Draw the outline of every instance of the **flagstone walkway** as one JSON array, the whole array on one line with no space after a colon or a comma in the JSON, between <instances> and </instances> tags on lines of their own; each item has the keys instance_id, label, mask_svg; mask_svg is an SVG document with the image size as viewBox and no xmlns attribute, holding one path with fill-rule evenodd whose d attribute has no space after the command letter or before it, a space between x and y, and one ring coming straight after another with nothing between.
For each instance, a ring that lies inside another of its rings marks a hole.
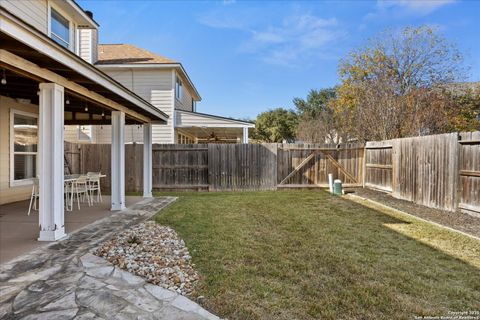
<instances>
[{"instance_id":1,"label":"flagstone walkway","mask_svg":"<svg viewBox=\"0 0 480 320\"><path fill-rule=\"evenodd\" d=\"M115 267L103 259L92 255L90 252L113 234L147 219L175 200L172 196L145 200L132 207L103 219L74 233L67 239L39 249L0 266L0 319L46 319L50 320L69 319L151 319L188 320L219 319L189 299L176 293L148 283L141 278Z\"/></svg>"}]
</instances>

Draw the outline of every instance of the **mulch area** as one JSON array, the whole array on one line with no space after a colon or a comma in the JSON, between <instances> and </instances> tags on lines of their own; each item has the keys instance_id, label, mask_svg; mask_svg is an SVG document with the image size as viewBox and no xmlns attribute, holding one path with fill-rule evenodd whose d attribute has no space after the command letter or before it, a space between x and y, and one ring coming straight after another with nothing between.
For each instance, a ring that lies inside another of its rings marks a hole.
<instances>
[{"instance_id":1,"label":"mulch area","mask_svg":"<svg viewBox=\"0 0 480 320\"><path fill-rule=\"evenodd\" d=\"M458 212L450 212L442 210L430 208L407 201L395 198L388 194L382 192L364 188L355 188L353 190L356 195L376 201L396 209L406 212L410 214L448 227L473 235L473 236L480 237L480 219L464 213Z\"/></svg>"}]
</instances>

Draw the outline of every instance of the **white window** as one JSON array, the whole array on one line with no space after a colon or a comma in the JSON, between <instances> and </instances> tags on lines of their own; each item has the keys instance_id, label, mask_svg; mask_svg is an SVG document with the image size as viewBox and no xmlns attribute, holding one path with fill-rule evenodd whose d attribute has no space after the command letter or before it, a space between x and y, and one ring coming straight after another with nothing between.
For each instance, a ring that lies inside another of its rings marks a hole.
<instances>
[{"instance_id":1,"label":"white window","mask_svg":"<svg viewBox=\"0 0 480 320\"><path fill-rule=\"evenodd\" d=\"M181 79L177 77L176 80L175 92L177 100L182 98L183 91L183 87Z\"/></svg>"},{"instance_id":2,"label":"white window","mask_svg":"<svg viewBox=\"0 0 480 320\"><path fill-rule=\"evenodd\" d=\"M38 117L37 115L15 110L12 110L11 115L10 124L10 179L11 185L19 185L31 183L30 179L36 177L37 161L38 131Z\"/></svg>"},{"instance_id":3,"label":"white window","mask_svg":"<svg viewBox=\"0 0 480 320\"><path fill-rule=\"evenodd\" d=\"M90 125L79 125L78 128L78 140L81 141L87 141L91 142L92 138L92 126Z\"/></svg>"},{"instance_id":4,"label":"white window","mask_svg":"<svg viewBox=\"0 0 480 320\"><path fill-rule=\"evenodd\" d=\"M71 41L70 22L57 11L53 8L50 8L50 35L52 39L61 45L67 48L71 48Z\"/></svg>"}]
</instances>

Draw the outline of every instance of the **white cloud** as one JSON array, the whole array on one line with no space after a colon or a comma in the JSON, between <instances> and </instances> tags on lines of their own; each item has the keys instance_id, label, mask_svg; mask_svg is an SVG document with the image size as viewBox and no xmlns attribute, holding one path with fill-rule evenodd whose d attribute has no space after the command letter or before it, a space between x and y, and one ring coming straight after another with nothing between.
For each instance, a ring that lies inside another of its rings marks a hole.
<instances>
[{"instance_id":1,"label":"white cloud","mask_svg":"<svg viewBox=\"0 0 480 320\"><path fill-rule=\"evenodd\" d=\"M430 13L444 6L455 2L455 0L392 0L388 1L384 0L379 0L378 4L381 6L390 7L401 7L406 9L413 13L417 13L425 15Z\"/></svg>"},{"instance_id":2,"label":"white cloud","mask_svg":"<svg viewBox=\"0 0 480 320\"><path fill-rule=\"evenodd\" d=\"M381 19L385 20L395 18L400 18L408 16L425 16L430 14L440 8L456 2L458 0L378 0L374 11L364 16L364 20L369 21Z\"/></svg>"},{"instance_id":3,"label":"white cloud","mask_svg":"<svg viewBox=\"0 0 480 320\"><path fill-rule=\"evenodd\" d=\"M325 56L325 50L328 50L328 45L337 39L346 35L339 26L338 21L334 18L324 19L308 13L300 14L294 14L286 17L275 25L263 26L259 23L255 26L249 25L246 19L237 13L233 17L223 14L212 14L204 16L199 19L200 23L214 28L235 29L240 30L247 34L247 38L239 47L240 52L254 54L267 63L283 65L297 65L301 62L304 63L305 59L317 56Z\"/></svg>"}]
</instances>

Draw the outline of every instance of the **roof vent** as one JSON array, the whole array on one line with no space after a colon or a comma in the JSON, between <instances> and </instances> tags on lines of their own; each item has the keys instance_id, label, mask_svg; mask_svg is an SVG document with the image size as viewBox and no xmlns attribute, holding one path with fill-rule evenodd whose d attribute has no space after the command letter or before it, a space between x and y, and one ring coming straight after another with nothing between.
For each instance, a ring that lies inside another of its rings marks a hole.
<instances>
[{"instance_id":1,"label":"roof vent","mask_svg":"<svg viewBox=\"0 0 480 320\"><path fill-rule=\"evenodd\" d=\"M86 10L85 12L87 16L91 18L92 20L93 18L93 13L90 11Z\"/></svg>"}]
</instances>

